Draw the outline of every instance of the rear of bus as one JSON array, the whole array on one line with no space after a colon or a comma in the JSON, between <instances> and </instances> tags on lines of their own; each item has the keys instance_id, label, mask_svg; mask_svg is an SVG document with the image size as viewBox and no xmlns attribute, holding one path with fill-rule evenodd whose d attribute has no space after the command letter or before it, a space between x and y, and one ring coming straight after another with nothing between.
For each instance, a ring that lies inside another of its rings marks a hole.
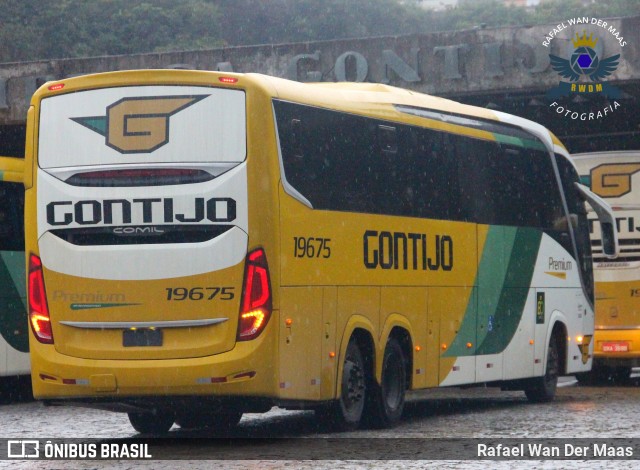
<instances>
[{"instance_id":1,"label":"rear of bus","mask_svg":"<svg viewBox=\"0 0 640 470\"><path fill-rule=\"evenodd\" d=\"M596 301L594 347L594 364L591 375L580 378L586 382L602 382L612 378L620 380L628 378L632 367L640 366L640 151L623 151L577 154L573 156L583 182L591 187L592 191L607 201L614 211L620 247L620 256L613 260L603 255L599 225L594 213L590 215L592 247L593 251Z\"/></svg>"},{"instance_id":2,"label":"rear of bus","mask_svg":"<svg viewBox=\"0 0 640 470\"><path fill-rule=\"evenodd\" d=\"M270 396L274 389L271 357L274 349L271 290L267 254L274 245L270 223L256 222L249 237L250 207L259 207L266 220L275 198L265 176L272 170L266 165L256 165L251 175L246 162L263 158L272 143L260 120L247 127L251 101L269 106L270 100L246 77L203 72L171 71L137 71L94 75L45 84L34 96L29 112L27 162L33 170L26 184L28 286L34 397L52 402L80 402L117 410L190 409L203 402L201 397L228 397L227 406L248 405L242 397Z\"/></svg>"}]
</instances>

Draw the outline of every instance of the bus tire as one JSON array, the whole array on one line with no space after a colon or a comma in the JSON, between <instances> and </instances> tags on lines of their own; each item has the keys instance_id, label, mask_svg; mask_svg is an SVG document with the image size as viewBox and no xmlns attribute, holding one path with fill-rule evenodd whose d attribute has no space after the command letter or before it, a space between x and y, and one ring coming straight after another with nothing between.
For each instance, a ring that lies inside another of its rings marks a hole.
<instances>
[{"instance_id":1,"label":"bus tire","mask_svg":"<svg viewBox=\"0 0 640 470\"><path fill-rule=\"evenodd\" d=\"M242 417L242 412L236 411L231 412L211 413L199 413L195 412L191 413L179 414L176 418L175 423L183 429L195 429L202 428L221 432L222 433L230 431L238 425Z\"/></svg>"},{"instance_id":2,"label":"bus tire","mask_svg":"<svg viewBox=\"0 0 640 470\"><path fill-rule=\"evenodd\" d=\"M623 383L627 381L631 377L632 368L627 366L619 366L612 368L611 376L613 381L617 383Z\"/></svg>"},{"instance_id":3,"label":"bus tire","mask_svg":"<svg viewBox=\"0 0 640 470\"><path fill-rule=\"evenodd\" d=\"M371 384L367 398L367 410L366 417L368 422L371 426L379 428L390 427L398 423L402 415L405 402L405 392L407 387L406 362L401 346L395 338L391 337L387 342L383 357L381 384L377 384L374 378L371 379Z\"/></svg>"},{"instance_id":4,"label":"bus tire","mask_svg":"<svg viewBox=\"0 0 640 470\"><path fill-rule=\"evenodd\" d=\"M579 384L587 386L590 385L600 385L605 384L609 381L610 373L611 372L609 367L599 364L594 363L592 367L591 371L583 373L577 374L575 376Z\"/></svg>"},{"instance_id":5,"label":"bus tire","mask_svg":"<svg viewBox=\"0 0 640 470\"><path fill-rule=\"evenodd\" d=\"M169 413L156 410L152 412L132 412L128 413L129 420L133 428L138 432L144 434L162 434L167 433L174 423L174 417Z\"/></svg>"},{"instance_id":6,"label":"bus tire","mask_svg":"<svg viewBox=\"0 0 640 470\"><path fill-rule=\"evenodd\" d=\"M557 335L554 334L550 341L547 354L547 360L545 374L541 377L537 377L531 380L529 386L524 390L527 398L530 402L537 403L551 402L555 396L559 374L560 366L559 343Z\"/></svg>"},{"instance_id":7,"label":"bus tire","mask_svg":"<svg viewBox=\"0 0 640 470\"><path fill-rule=\"evenodd\" d=\"M579 373L575 374L575 377L579 385L586 386L596 385L598 383L598 379L594 374L592 371L591 372L587 372Z\"/></svg>"},{"instance_id":8,"label":"bus tire","mask_svg":"<svg viewBox=\"0 0 640 470\"><path fill-rule=\"evenodd\" d=\"M367 381L365 365L360 348L356 340L352 337L349 342L345 353L339 398L327 406L316 409L316 414L323 424L336 431L352 431L359 427L363 414L367 391Z\"/></svg>"}]
</instances>

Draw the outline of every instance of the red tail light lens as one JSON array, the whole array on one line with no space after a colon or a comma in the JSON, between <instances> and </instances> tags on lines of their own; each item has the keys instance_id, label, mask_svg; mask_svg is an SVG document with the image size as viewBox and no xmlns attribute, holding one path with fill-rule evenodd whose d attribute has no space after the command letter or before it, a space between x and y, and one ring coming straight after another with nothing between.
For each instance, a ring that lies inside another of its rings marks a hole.
<instances>
[{"instance_id":1,"label":"red tail light lens","mask_svg":"<svg viewBox=\"0 0 640 470\"><path fill-rule=\"evenodd\" d=\"M268 267L265 253L263 249L257 249L249 254L246 259L245 268L244 285L237 337L238 341L250 340L256 338L264 329L271 315L272 305Z\"/></svg>"},{"instance_id":2,"label":"red tail light lens","mask_svg":"<svg viewBox=\"0 0 640 470\"><path fill-rule=\"evenodd\" d=\"M195 169L165 168L158 169L140 169L106 170L77 173L66 180L66 183L76 186L95 187L124 187L169 185L188 184L198 183L214 179L215 176L203 170Z\"/></svg>"},{"instance_id":3,"label":"red tail light lens","mask_svg":"<svg viewBox=\"0 0 640 470\"><path fill-rule=\"evenodd\" d=\"M41 260L38 256L31 254L29 260L28 287L29 315L29 319L31 327L36 338L42 343L49 344L54 344L50 318L47 301Z\"/></svg>"}]
</instances>

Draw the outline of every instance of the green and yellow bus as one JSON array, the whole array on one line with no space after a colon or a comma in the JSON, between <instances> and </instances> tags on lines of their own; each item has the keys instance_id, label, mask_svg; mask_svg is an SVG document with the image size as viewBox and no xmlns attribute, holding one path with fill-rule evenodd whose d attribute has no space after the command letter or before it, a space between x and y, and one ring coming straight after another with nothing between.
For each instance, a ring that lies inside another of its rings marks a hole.
<instances>
[{"instance_id":1,"label":"green and yellow bus","mask_svg":"<svg viewBox=\"0 0 640 470\"><path fill-rule=\"evenodd\" d=\"M607 201L614 211L620 246L620 256L616 259L609 259L603 254L600 234L596 216L592 215L591 228L595 283L595 312L594 365L590 373L579 376L579 380L586 383L604 383L611 379L624 380L629 378L632 368L640 366L640 151L608 151L572 155L584 184L590 186L592 191Z\"/></svg>"},{"instance_id":2,"label":"green and yellow bus","mask_svg":"<svg viewBox=\"0 0 640 470\"><path fill-rule=\"evenodd\" d=\"M33 391L36 398L52 404L73 404L127 412L136 431L161 433L174 425L226 428L237 424L244 412L263 412L274 406L311 409L337 429L354 429L364 422L388 427L402 415L406 390L484 383L524 392L531 401L552 400L559 374L588 371L591 367L593 324L593 278L585 200L591 201L602 217L606 253L614 255L617 248L610 208L582 185L563 145L543 127L517 117L378 84L329 83L305 84L262 75L190 71L150 70L99 74L46 83L32 98L27 127L26 232Z\"/></svg>"},{"instance_id":3,"label":"green and yellow bus","mask_svg":"<svg viewBox=\"0 0 640 470\"><path fill-rule=\"evenodd\" d=\"M26 305L26 287L24 243L24 188L22 183L24 164L24 160L12 157L0 157L0 377L27 375L31 372L28 350L29 340L29 330Z\"/></svg>"}]
</instances>

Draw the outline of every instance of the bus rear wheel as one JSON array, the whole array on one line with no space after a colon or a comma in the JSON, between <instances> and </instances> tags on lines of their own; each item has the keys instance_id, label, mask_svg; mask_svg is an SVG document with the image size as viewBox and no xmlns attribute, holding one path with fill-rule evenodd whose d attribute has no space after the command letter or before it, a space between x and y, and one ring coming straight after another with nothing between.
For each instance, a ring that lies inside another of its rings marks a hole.
<instances>
[{"instance_id":1,"label":"bus rear wheel","mask_svg":"<svg viewBox=\"0 0 640 470\"><path fill-rule=\"evenodd\" d=\"M543 376L532 379L529 386L524 390L526 396L530 402L539 403L552 401L555 395L556 391L560 368L559 344L557 335L553 335L550 341L547 353L547 357L546 370Z\"/></svg>"},{"instance_id":2,"label":"bus rear wheel","mask_svg":"<svg viewBox=\"0 0 640 470\"><path fill-rule=\"evenodd\" d=\"M340 393L339 398L327 406L316 409L316 414L324 424L334 430L341 431L350 431L358 428L363 414L367 390L366 385L367 381L365 365L360 348L356 340L352 338L348 344L344 359Z\"/></svg>"},{"instance_id":3,"label":"bus rear wheel","mask_svg":"<svg viewBox=\"0 0 640 470\"><path fill-rule=\"evenodd\" d=\"M194 429L203 428L221 432L227 432L234 428L240 421L242 417L242 412L204 413L194 413L179 414L176 418L176 424L184 429Z\"/></svg>"},{"instance_id":4,"label":"bus rear wheel","mask_svg":"<svg viewBox=\"0 0 640 470\"><path fill-rule=\"evenodd\" d=\"M379 386L372 377L367 403L367 421L374 427L389 427L395 425L400 420L404 408L407 377L406 372L405 358L401 347L398 341L392 337L388 341L384 351L381 382Z\"/></svg>"},{"instance_id":5,"label":"bus rear wheel","mask_svg":"<svg viewBox=\"0 0 640 470\"><path fill-rule=\"evenodd\" d=\"M132 412L128 413L129 420L133 428L138 432L144 434L162 434L167 433L174 423L174 418L172 414L155 410L152 412Z\"/></svg>"}]
</instances>

